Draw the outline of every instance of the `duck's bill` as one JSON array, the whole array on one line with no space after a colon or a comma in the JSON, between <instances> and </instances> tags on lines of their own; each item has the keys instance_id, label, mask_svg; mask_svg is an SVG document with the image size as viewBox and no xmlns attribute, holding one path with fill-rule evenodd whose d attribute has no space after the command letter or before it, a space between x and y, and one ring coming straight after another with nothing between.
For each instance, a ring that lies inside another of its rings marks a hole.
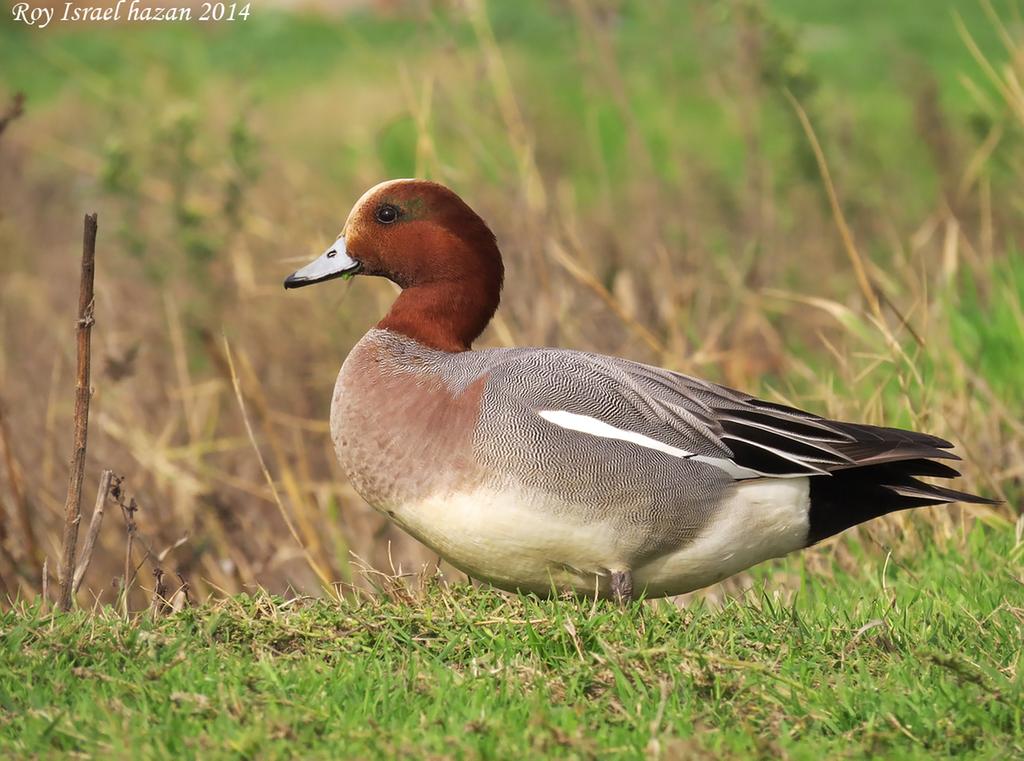
<instances>
[{"instance_id":1,"label":"duck's bill","mask_svg":"<svg viewBox=\"0 0 1024 761\"><path fill-rule=\"evenodd\" d=\"M321 256L309 264L296 271L285 279L284 284L285 289L297 288L314 284L340 277L351 276L357 274L360 268L360 263L351 258L346 251L344 237L339 237L337 241Z\"/></svg>"}]
</instances>

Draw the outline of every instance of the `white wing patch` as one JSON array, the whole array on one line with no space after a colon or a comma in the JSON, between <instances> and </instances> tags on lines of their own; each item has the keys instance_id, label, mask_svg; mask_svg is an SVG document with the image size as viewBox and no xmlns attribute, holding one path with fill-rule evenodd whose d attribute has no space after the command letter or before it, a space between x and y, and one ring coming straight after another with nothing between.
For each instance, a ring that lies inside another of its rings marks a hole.
<instances>
[{"instance_id":1,"label":"white wing patch","mask_svg":"<svg viewBox=\"0 0 1024 761\"><path fill-rule=\"evenodd\" d=\"M542 418L563 428L605 438L624 440L644 447L660 451L675 457L686 458L692 458L694 453L660 442L643 434L618 428L592 417L560 410L544 410L537 412Z\"/></svg>"},{"instance_id":2,"label":"white wing patch","mask_svg":"<svg viewBox=\"0 0 1024 761\"><path fill-rule=\"evenodd\" d=\"M724 471L737 480L763 477L761 473L741 466L726 458L718 458L698 455L662 442L640 433L618 428L596 418L562 410L540 410L537 414L545 420L560 427L604 438L616 439L628 442L682 459L688 459L711 465Z\"/></svg>"}]
</instances>

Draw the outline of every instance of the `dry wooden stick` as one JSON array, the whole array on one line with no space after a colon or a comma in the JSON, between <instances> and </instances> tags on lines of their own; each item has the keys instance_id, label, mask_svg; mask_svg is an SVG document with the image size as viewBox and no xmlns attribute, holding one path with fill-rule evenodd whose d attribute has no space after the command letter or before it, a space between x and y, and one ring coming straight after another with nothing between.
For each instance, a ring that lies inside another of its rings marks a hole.
<instances>
[{"instance_id":1,"label":"dry wooden stick","mask_svg":"<svg viewBox=\"0 0 1024 761\"><path fill-rule=\"evenodd\" d=\"M162 568L158 566L153 569L155 585L153 595L151 601L151 613L153 617L158 617L168 611L169 607L167 598L168 594L168 587L166 581L166 575Z\"/></svg>"},{"instance_id":2,"label":"dry wooden stick","mask_svg":"<svg viewBox=\"0 0 1024 761\"><path fill-rule=\"evenodd\" d=\"M92 516L90 522L89 529L83 546L81 559L75 571L72 591L73 595L77 593L90 563L104 515L104 510L108 495L112 492L117 496L122 478L114 475L111 470L105 469L102 473Z\"/></svg>"},{"instance_id":3,"label":"dry wooden stick","mask_svg":"<svg viewBox=\"0 0 1024 761\"><path fill-rule=\"evenodd\" d=\"M41 585L42 604L44 611L48 606L48 587L49 579L48 558L44 557L42 566Z\"/></svg>"},{"instance_id":4,"label":"dry wooden stick","mask_svg":"<svg viewBox=\"0 0 1024 761\"><path fill-rule=\"evenodd\" d=\"M122 510L126 525L126 551L123 582L123 611L126 619L129 611L128 601L131 585L134 579L134 575L131 558L136 531L136 526L134 515L138 509L136 501L133 496L127 506L121 503Z\"/></svg>"},{"instance_id":5,"label":"dry wooden stick","mask_svg":"<svg viewBox=\"0 0 1024 761\"><path fill-rule=\"evenodd\" d=\"M90 379L91 328L94 323L94 293L95 247L97 228L97 214L85 215L84 226L77 331L77 363L74 423L74 444L65 509L58 608L65 612L71 609L76 547L80 520L81 496L84 475L87 441L89 405L91 396Z\"/></svg>"}]
</instances>

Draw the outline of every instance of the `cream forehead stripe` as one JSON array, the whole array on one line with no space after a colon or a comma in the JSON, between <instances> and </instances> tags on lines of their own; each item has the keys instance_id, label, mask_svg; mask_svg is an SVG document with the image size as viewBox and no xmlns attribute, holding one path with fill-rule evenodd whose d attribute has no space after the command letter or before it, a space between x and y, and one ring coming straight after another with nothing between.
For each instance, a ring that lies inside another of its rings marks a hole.
<instances>
[{"instance_id":1,"label":"cream forehead stripe","mask_svg":"<svg viewBox=\"0 0 1024 761\"><path fill-rule=\"evenodd\" d=\"M416 182L420 181L415 178L402 178L383 181L372 187L363 194L354 204L346 221L345 226L347 228L349 221L356 216L366 202L375 194L386 187L394 185Z\"/></svg>"},{"instance_id":2,"label":"cream forehead stripe","mask_svg":"<svg viewBox=\"0 0 1024 761\"><path fill-rule=\"evenodd\" d=\"M563 428L604 438L617 439L662 452L674 457L693 460L711 465L724 471L734 478L739 479L760 477L760 473L738 465L729 459L701 456L656 440L643 434L618 428L593 417L560 410L540 410L537 414L545 420Z\"/></svg>"}]
</instances>

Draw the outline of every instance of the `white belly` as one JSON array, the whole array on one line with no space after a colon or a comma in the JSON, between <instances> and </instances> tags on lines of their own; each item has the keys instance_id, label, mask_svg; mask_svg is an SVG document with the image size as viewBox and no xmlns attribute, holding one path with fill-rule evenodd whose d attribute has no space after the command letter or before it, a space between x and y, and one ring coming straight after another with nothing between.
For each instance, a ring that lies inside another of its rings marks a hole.
<instances>
[{"instance_id":1,"label":"white belly","mask_svg":"<svg viewBox=\"0 0 1024 761\"><path fill-rule=\"evenodd\" d=\"M697 540L676 551L662 556L635 570L634 585L636 589L646 589L648 596L680 594L710 585L762 561L787 554L805 546L809 529L809 478L804 477L785 479L761 479L736 483L728 497L721 505L719 514L713 518Z\"/></svg>"},{"instance_id":2,"label":"white belly","mask_svg":"<svg viewBox=\"0 0 1024 761\"><path fill-rule=\"evenodd\" d=\"M542 592L572 590L581 594L608 593L609 571L631 570L636 592L654 596L678 594L706 586L768 558L777 557L804 546L809 528L809 486L807 478L762 479L736 483L700 535L684 546L634 568L632 560L648 538L624 533L620 523L588 519L587 511L553 503L543 495L487 490L464 494L437 496L396 509L393 516L396 522L466 573L504 588Z\"/></svg>"}]
</instances>

